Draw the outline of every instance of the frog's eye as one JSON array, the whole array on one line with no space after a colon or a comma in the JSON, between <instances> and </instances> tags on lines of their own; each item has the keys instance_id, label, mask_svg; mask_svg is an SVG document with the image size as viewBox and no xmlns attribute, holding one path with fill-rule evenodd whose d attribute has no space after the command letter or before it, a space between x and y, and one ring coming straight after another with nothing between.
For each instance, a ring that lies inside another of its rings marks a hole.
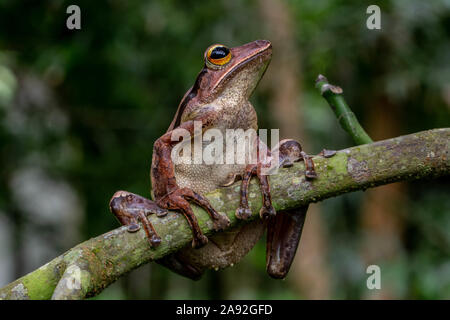
<instances>
[{"instance_id":1,"label":"frog's eye","mask_svg":"<svg viewBox=\"0 0 450 320\"><path fill-rule=\"evenodd\" d=\"M231 58L231 54L230 50L226 46L219 44L211 46L207 51L206 54L206 63L208 67L216 69L221 67L222 66L223 66L229 62Z\"/></svg>"}]
</instances>

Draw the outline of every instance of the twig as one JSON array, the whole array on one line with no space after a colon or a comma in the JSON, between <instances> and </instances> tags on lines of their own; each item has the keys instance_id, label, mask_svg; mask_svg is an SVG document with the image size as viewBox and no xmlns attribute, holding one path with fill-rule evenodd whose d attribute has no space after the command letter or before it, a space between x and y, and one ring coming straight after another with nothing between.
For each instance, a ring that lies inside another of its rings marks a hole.
<instances>
[{"instance_id":1,"label":"twig","mask_svg":"<svg viewBox=\"0 0 450 320\"><path fill-rule=\"evenodd\" d=\"M342 88L329 84L327 78L320 74L316 80L316 87L320 90L321 94L327 101L335 113L338 120L343 129L353 138L354 142L358 145L372 143L372 140L359 123L355 115L351 110L345 101Z\"/></svg>"}]
</instances>

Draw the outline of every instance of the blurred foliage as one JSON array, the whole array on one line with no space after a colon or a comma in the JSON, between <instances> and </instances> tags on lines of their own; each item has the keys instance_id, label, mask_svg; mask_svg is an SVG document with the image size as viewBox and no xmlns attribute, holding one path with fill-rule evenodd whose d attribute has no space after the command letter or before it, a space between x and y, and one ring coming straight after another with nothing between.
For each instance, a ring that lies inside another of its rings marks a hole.
<instances>
[{"instance_id":1,"label":"blurred foliage","mask_svg":"<svg viewBox=\"0 0 450 320\"><path fill-rule=\"evenodd\" d=\"M108 210L108 201L116 190L123 189L149 197L149 170L153 143L167 128L185 91L190 87L201 68L204 49L214 42L235 46L257 39L268 38L257 1L195 1L191 0L149 1L25 1L1 0L0 5L0 222L10 226L12 269L6 282L41 265L57 254L83 240L119 226ZM338 149L352 145L351 140L342 132L327 105L314 88L314 81L319 72L343 88L347 101L365 126L374 117L391 117L384 109L376 109L380 103L387 103L398 116L397 130L400 135L437 127L449 127L450 118L450 1L422 1L290 0L285 3L294 22L295 46L301 53L304 97L304 122L314 153L325 147ZM398 298L450 298L450 274L449 245L450 214L449 184L442 180L407 185L407 201L406 230L402 236L404 248L396 258L377 263L385 270L383 281L391 283ZM99 298L235 298L293 299L305 297L291 282L271 280L265 273L265 249L262 241L239 265L220 272L210 272L196 283L173 274L156 264L143 267L120 280L102 293ZM327 261L333 278L333 298L363 298L367 296L365 266L360 254L360 207L364 194L360 192L324 202L326 229L330 239ZM262 84L252 99L260 117L261 127L271 128L272 115L268 113L266 99L270 92ZM366 7L371 4L379 4L382 14L382 30L366 29ZM66 29L66 8L71 4L80 5L82 15L82 30ZM29 252L36 257L30 263Z\"/></svg>"}]
</instances>

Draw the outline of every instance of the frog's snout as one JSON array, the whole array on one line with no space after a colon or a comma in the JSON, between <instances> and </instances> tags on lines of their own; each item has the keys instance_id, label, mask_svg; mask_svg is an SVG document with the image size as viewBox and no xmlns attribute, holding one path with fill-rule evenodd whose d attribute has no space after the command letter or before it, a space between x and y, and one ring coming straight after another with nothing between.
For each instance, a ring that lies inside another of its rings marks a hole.
<instances>
[{"instance_id":1,"label":"frog's snout","mask_svg":"<svg viewBox=\"0 0 450 320\"><path fill-rule=\"evenodd\" d=\"M271 48L272 46L270 41L266 40L255 40L255 44L259 47L264 48Z\"/></svg>"}]
</instances>

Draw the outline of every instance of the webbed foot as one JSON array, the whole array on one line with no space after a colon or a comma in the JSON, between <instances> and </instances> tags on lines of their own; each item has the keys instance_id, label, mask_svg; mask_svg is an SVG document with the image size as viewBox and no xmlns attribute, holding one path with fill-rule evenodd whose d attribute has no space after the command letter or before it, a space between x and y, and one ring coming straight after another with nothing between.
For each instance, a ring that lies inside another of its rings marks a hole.
<instances>
[{"instance_id":1,"label":"webbed foot","mask_svg":"<svg viewBox=\"0 0 450 320\"><path fill-rule=\"evenodd\" d=\"M317 177L312 159L312 157L306 154L302 149L300 143L295 140L291 139L286 139L279 142L277 148L279 152L279 162L281 167L288 167L292 166L294 162L297 162L303 160L305 163L305 176L309 179L313 179Z\"/></svg>"},{"instance_id":2,"label":"webbed foot","mask_svg":"<svg viewBox=\"0 0 450 320\"><path fill-rule=\"evenodd\" d=\"M115 193L110 201L110 210L117 218L121 224L127 226L127 232L137 232L141 227L139 223L140 222L144 228L147 237L152 248L157 246L161 243L161 238L157 234L152 224L148 221L147 216L151 214L155 214L160 217L167 215L167 210L161 208L153 201L132 193L124 191L119 191Z\"/></svg>"}]
</instances>

